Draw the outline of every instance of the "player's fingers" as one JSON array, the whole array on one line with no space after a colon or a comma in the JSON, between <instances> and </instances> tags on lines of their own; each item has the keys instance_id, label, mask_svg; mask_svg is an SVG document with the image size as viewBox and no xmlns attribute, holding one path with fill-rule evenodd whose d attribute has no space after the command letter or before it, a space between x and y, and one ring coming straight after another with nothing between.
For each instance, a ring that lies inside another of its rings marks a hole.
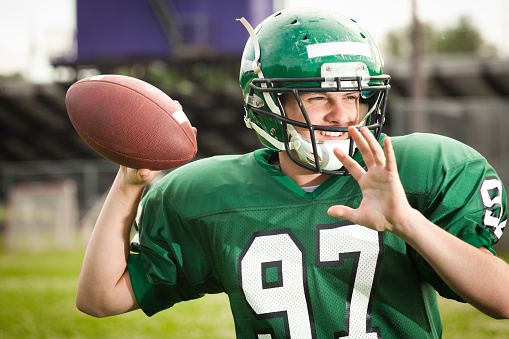
<instances>
[{"instance_id":1,"label":"player's fingers","mask_svg":"<svg viewBox=\"0 0 509 339\"><path fill-rule=\"evenodd\" d=\"M366 140L373 155L375 161L377 165L384 166L386 161L384 151L377 140L376 139L369 129L365 127L362 127L360 131L362 135L365 139Z\"/></svg>"},{"instance_id":2,"label":"player's fingers","mask_svg":"<svg viewBox=\"0 0 509 339\"><path fill-rule=\"evenodd\" d=\"M388 136L384 140L384 145L386 161L386 166L387 170L397 172L397 166L396 159L394 151L391 140Z\"/></svg>"},{"instance_id":3,"label":"player's fingers","mask_svg":"<svg viewBox=\"0 0 509 339\"><path fill-rule=\"evenodd\" d=\"M350 156L346 154L341 150L339 148L335 148L334 153L336 156L340 161L348 172L358 181L360 179L361 175L365 173L364 169L359 165L357 161L353 160Z\"/></svg>"},{"instance_id":4,"label":"player's fingers","mask_svg":"<svg viewBox=\"0 0 509 339\"><path fill-rule=\"evenodd\" d=\"M348 130L350 136L355 143L357 148L361 154L364 161L364 162L368 168L374 164L375 162L373 154L368 143L361 133L355 127L351 126Z\"/></svg>"},{"instance_id":5,"label":"player's fingers","mask_svg":"<svg viewBox=\"0 0 509 339\"><path fill-rule=\"evenodd\" d=\"M340 205L336 205L330 207L327 212L329 215L335 217L348 220L355 222L355 221L351 219L355 219L355 212L356 210L346 206Z\"/></svg>"}]
</instances>

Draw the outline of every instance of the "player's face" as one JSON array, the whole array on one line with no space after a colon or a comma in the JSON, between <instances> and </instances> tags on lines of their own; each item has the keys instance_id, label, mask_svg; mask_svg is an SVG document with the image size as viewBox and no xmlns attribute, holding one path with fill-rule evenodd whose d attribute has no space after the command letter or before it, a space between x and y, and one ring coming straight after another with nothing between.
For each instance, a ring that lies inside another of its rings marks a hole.
<instances>
[{"instance_id":1,"label":"player's face","mask_svg":"<svg viewBox=\"0 0 509 339\"><path fill-rule=\"evenodd\" d=\"M310 120L311 124L332 127L343 127L356 126L359 124L360 108L359 100L360 96L360 92L301 92L300 97ZM295 121L305 122L303 115L293 94L286 94L283 104L287 117ZM347 133L319 131L315 131L315 138L318 140L345 140L349 138ZM310 138L309 130L304 128L294 127L303 137Z\"/></svg>"}]
</instances>

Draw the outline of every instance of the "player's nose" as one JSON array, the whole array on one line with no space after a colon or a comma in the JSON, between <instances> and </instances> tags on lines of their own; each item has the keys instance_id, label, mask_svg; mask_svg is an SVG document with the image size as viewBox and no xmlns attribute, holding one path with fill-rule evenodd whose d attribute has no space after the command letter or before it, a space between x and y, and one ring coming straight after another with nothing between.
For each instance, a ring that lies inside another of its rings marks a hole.
<instances>
[{"instance_id":1,"label":"player's nose","mask_svg":"<svg viewBox=\"0 0 509 339\"><path fill-rule=\"evenodd\" d=\"M355 119L356 113L352 110L350 106L346 106L342 97L340 96L330 96L329 101L329 107L330 109L328 113L325 117L326 121L333 124L344 125L348 124Z\"/></svg>"}]
</instances>

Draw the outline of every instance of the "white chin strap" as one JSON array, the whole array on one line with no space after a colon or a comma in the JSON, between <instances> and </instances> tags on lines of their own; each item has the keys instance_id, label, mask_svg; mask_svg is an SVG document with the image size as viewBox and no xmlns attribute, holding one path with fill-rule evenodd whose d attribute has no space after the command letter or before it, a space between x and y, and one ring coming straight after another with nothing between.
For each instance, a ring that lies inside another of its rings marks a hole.
<instances>
[{"instance_id":1,"label":"white chin strap","mask_svg":"<svg viewBox=\"0 0 509 339\"><path fill-rule=\"evenodd\" d=\"M344 153L349 154L350 140L349 140L325 141L317 141L318 158L320 162L320 168L324 170L339 170L343 165L332 151L336 148L341 149ZM302 136L295 130L293 126L288 125L289 136L290 138L289 143L290 149L295 151L301 161L312 166L316 166L315 161L312 144L311 140ZM285 147L283 142L280 142L267 133L248 118L245 118L246 126L255 130L258 134L262 136L276 148L282 151L285 151Z\"/></svg>"},{"instance_id":2,"label":"white chin strap","mask_svg":"<svg viewBox=\"0 0 509 339\"><path fill-rule=\"evenodd\" d=\"M316 146L321 169L330 171L339 170L343 165L335 155L333 151L337 147L346 154L349 154L350 143L350 139L345 140L329 141L316 141ZM293 126L288 126L288 130L290 135L290 148L296 152L300 160L307 164L314 166L316 166L315 161L314 153L311 140L302 136L295 130Z\"/></svg>"}]
</instances>

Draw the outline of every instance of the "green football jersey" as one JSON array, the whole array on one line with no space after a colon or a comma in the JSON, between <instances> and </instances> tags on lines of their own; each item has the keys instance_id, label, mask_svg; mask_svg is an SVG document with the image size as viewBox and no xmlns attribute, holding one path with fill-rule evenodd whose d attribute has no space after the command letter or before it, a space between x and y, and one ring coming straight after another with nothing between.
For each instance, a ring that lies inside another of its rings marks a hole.
<instances>
[{"instance_id":1,"label":"green football jersey","mask_svg":"<svg viewBox=\"0 0 509 339\"><path fill-rule=\"evenodd\" d=\"M173 171L151 188L142 202L143 207L139 222L139 240L134 241L128 267L137 301L147 315L152 315L181 301L198 298L207 293L228 293L238 338L439 338L442 332L436 293L460 300L442 281L424 260L403 241L389 232L377 232L351 222L329 216L326 211L330 206L340 204L358 208L363 194L352 176L329 178L313 192L306 192L268 163L272 151L265 149L238 156L220 156L196 161ZM434 223L476 247L484 246L491 250L502 232L506 218L506 197L497 174L476 151L454 140L433 135L415 134L392 138L401 178L410 203Z\"/></svg>"}]
</instances>

